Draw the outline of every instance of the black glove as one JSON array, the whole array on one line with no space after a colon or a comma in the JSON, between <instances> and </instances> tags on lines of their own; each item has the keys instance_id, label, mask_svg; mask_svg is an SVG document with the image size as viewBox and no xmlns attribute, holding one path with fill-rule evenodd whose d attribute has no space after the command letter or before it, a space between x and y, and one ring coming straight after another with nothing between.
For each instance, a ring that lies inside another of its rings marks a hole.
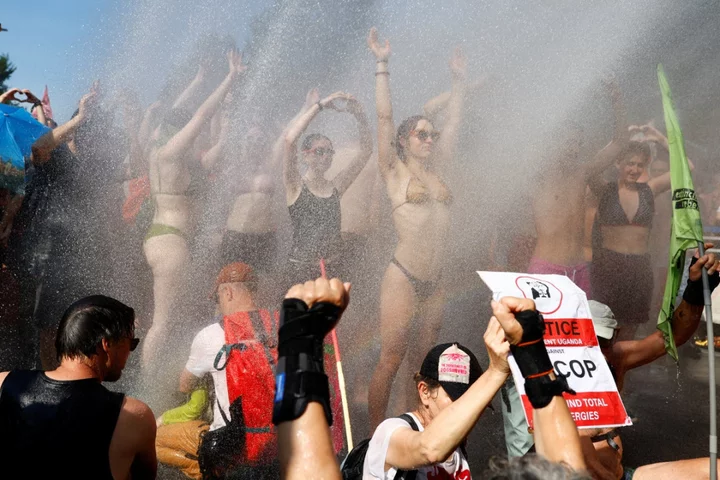
<instances>
[{"instance_id":1,"label":"black glove","mask_svg":"<svg viewBox=\"0 0 720 480\"><path fill-rule=\"evenodd\" d=\"M687 285L683 294L683 300L692 305L700 306L704 305L704 291L702 278L695 281L688 279ZM710 291L713 292L716 287L720 284L720 272L716 272L713 274L708 276L709 280ZM691 268L699 259L693 256L690 266Z\"/></svg>"}]
</instances>

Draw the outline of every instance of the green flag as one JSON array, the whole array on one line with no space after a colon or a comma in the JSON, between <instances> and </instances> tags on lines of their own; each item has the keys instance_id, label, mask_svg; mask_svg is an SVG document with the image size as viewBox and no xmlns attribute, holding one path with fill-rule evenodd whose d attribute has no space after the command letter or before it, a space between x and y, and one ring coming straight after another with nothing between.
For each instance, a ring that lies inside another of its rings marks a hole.
<instances>
[{"instance_id":1,"label":"green flag","mask_svg":"<svg viewBox=\"0 0 720 480\"><path fill-rule=\"evenodd\" d=\"M671 91L661 64L658 64L657 70L663 105L669 150L672 198L672 222L669 266L662 307L658 320L658 329L664 333L666 350L677 362L678 356L670 322L675 306L675 301L683 274L685 261L685 253L688 248L696 248L703 239L703 233L698 204L687 158L685 153L683 137L674 108Z\"/></svg>"}]
</instances>

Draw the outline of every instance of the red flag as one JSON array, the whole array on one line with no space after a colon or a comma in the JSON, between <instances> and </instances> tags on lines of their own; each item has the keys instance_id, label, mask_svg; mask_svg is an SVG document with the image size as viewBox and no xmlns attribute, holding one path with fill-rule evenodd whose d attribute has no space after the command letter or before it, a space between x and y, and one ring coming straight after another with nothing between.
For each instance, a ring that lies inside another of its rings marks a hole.
<instances>
[{"instance_id":1,"label":"red flag","mask_svg":"<svg viewBox=\"0 0 720 480\"><path fill-rule=\"evenodd\" d=\"M46 119L52 119L53 117L52 109L50 103L49 94L47 85L46 84L42 100L42 107L45 113ZM37 120L37 113L34 108L31 115Z\"/></svg>"}]
</instances>

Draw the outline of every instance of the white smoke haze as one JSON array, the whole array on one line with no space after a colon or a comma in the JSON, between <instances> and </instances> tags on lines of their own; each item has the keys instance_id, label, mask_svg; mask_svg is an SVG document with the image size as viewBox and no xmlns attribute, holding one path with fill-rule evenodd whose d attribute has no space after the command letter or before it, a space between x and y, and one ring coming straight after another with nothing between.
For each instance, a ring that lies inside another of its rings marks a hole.
<instances>
[{"instance_id":1,"label":"white smoke haze","mask_svg":"<svg viewBox=\"0 0 720 480\"><path fill-rule=\"evenodd\" d=\"M70 53L81 58L85 68L74 71L59 95L86 90L93 79L101 79L109 106L116 93L127 88L137 93L144 108L159 99L165 90L175 96L190 82L202 61L210 62L204 94L211 92L228 68L221 50L198 51L198 44L236 44L250 67L238 95L231 152L240 150L246 126L258 122L272 141L304 102L306 91L317 86L323 96L341 89L359 98L374 126L375 120L373 58L366 46L366 34L373 25L392 43L390 69L395 123L421 112L424 102L450 88L449 57L454 46L461 46L468 59L470 81L484 79L484 86L469 94L458 154L447 179L455 197L449 256L444 276L449 286L449 324L462 329L445 328L439 340L462 338L475 352L481 352L486 308L474 271L490 264L490 241L497 238L500 257L515 234L533 232L527 194L540 164L564 140L562 126L572 120L584 126L583 159L589 160L612 136L611 102L600 81L609 74L615 74L626 101L630 123L643 123L651 119L664 126L655 69L658 61L664 64L675 95L691 157L700 165L717 165L718 87L720 33L717 28L720 7L716 1L683 2L660 0L600 2L561 0L534 2L503 0L286 0L270 1L206 0L130 0L113 3L113 15L90 27L101 45L111 36L110 47L97 51L92 43L80 45ZM376 182L373 164L350 196L367 207L344 207L343 225L372 237L370 265L355 283L362 286L362 306L353 305L353 316L367 332L377 332L377 306L382 272L392 254L394 236L384 187ZM307 131L326 133L339 153L357 144L355 121L346 114L323 112ZM212 321L211 313L194 321L197 329L178 335L167 373L172 390L195 331ZM376 357L379 337L363 358L346 358L351 378L365 384ZM202 228L223 223L228 206L223 204L201 213L205 218ZM212 231L199 231L195 259L212 246ZM197 287L197 305L210 309L204 284ZM288 225L281 225L281 242L290 243ZM121 299L124 285L113 285ZM126 153L118 151L118 164Z\"/></svg>"}]
</instances>

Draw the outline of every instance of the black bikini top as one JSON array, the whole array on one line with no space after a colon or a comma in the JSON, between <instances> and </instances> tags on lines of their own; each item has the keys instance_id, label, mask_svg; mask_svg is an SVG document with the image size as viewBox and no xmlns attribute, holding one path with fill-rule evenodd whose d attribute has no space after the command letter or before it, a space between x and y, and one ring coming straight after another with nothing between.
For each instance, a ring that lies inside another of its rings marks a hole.
<instances>
[{"instance_id":1,"label":"black bikini top","mask_svg":"<svg viewBox=\"0 0 720 480\"><path fill-rule=\"evenodd\" d=\"M651 228L655 212L654 195L650 186L646 183L637 183L637 190L639 197L639 201L638 208L632 221L629 220L620 203L619 194L619 187L617 182L612 182L607 184L601 194L598 209L597 218L599 225L609 225L614 226L627 225L641 226Z\"/></svg>"}]
</instances>

